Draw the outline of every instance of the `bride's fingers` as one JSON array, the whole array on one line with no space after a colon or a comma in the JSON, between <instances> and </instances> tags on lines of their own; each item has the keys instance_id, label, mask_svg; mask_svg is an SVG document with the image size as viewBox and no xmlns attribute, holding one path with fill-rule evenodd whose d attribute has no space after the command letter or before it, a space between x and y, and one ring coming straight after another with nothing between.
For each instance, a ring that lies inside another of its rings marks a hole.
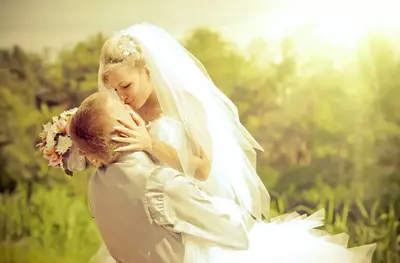
<instances>
[{"instance_id":1,"label":"bride's fingers","mask_svg":"<svg viewBox=\"0 0 400 263\"><path fill-rule=\"evenodd\" d=\"M138 141L134 138L130 138L118 137L113 137L112 140L116 142L118 142L130 144L136 143Z\"/></svg>"},{"instance_id":2,"label":"bride's fingers","mask_svg":"<svg viewBox=\"0 0 400 263\"><path fill-rule=\"evenodd\" d=\"M134 128L134 127L125 121L120 118L117 118L117 121L124 126L129 129L133 130ZM134 124L136 124L135 122Z\"/></svg>"},{"instance_id":3,"label":"bride's fingers","mask_svg":"<svg viewBox=\"0 0 400 263\"><path fill-rule=\"evenodd\" d=\"M124 138L132 138L132 137L124 133L120 132L119 131L119 136L120 136Z\"/></svg>"},{"instance_id":4,"label":"bride's fingers","mask_svg":"<svg viewBox=\"0 0 400 263\"><path fill-rule=\"evenodd\" d=\"M138 126L145 126L146 124L144 120L134 111L130 111L130 114L132 118Z\"/></svg>"},{"instance_id":5,"label":"bride's fingers","mask_svg":"<svg viewBox=\"0 0 400 263\"><path fill-rule=\"evenodd\" d=\"M113 128L115 129L113 130L117 131L122 134L127 136L128 137L135 137L136 133L131 129L126 128L126 127L121 126L117 126Z\"/></svg>"},{"instance_id":6,"label":"bride's fingers","mask_svg":"<svg viewBox=\"0 0 400 263\"><path fill-rule=\"evenodd\" d=\"M126 146L120 147L114 150L116 152L129 152L134 151L139 149L134 145L130 145Z\"/></svg>"}]
</instances>

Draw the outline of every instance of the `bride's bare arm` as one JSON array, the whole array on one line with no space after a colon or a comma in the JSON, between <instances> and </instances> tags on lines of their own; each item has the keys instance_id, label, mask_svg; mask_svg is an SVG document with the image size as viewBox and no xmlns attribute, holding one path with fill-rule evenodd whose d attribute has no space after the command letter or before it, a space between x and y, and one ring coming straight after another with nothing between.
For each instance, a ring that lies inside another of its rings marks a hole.
<instances>
[{"instance_id":1,"label":"bride's bare arm","mask_svg":"<svg viewBox=\"0 0 400 263\"><path fill-rule=\"evenodd\" d=\"M166 165L179 171L184 172L178 155L176 150L171 146L164 142L157 139L158 138L151 137L151 144L150 148L146 150L148 152L158 160ZM192 154L189 155L189 166L194 168L194 175L196 179L203 181L207 180L210 172L210 166L211 168L210 162L204 153L204 152L201 148L200 151L199 156Z\"/></svg>"}]
</instances>

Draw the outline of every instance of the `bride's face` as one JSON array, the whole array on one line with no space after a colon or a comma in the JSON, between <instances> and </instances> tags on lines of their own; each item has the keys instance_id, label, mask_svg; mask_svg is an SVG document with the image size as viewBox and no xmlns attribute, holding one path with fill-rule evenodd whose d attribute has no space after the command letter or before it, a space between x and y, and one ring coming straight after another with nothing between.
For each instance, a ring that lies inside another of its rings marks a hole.
<instances>
[{"instance_id":1,"label":"bride's face","mask_svg":"<svg viewBox=\"0 0 400 263\"><path fill-rule=\"evenodd\" d=\"M111 87L115 89L122 101L136 110L140 109L145 103L152 93L154 89L150 77L148 70L144 68L136 68L129 65L122 65L117 67L110 72L108 76L108 82Z\"/></svg>"}]
</instances>

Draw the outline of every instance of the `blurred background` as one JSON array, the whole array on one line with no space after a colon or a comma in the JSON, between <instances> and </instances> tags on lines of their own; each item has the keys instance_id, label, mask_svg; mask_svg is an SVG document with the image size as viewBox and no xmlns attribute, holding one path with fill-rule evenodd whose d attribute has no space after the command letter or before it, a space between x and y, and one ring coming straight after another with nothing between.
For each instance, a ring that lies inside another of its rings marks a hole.
<instances>
[{"instance_id":1,"label":"blurred background","mask_svg":"<svg viewBox=\"0 0 400 263\"><path fill-rule=\"evenodd\" d=\"M83 1L37 0L0 0L0 261L9 263L86 262L98 249L100 238L87 206L87 182L93 170L77 173L71 179L58 169L50 169L36 147L43 124L62 111L79 105L82 100L97 89L98 57L103 41L114 32L138 22L146 21L161 26L172 34L205 65L217 86L238 106L242 122L266 150L258 155L258 172L272 196L272 216L296 210L302 213L311 213L320 208L327 209L325 230L331 233L347 232L350 236L349 245L353 246L375 242L379 243L373 261L388 263L400 262L400 45L400 1L314 0L249 0L245 1L219 0L146 0Z\"/></svg>"}]
</instances>

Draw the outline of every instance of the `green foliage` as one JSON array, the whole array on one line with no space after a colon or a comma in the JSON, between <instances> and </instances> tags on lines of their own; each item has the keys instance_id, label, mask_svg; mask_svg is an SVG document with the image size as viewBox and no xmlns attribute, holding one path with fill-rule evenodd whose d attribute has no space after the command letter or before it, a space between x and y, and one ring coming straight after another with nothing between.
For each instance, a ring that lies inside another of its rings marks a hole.
<instances>
[{"instance_id":1,"label":"green foliage","mask_svg":"<svg viewBox=\"0 0 400 263\"><path fill-rule=\"evenodd\" d=\"M0 202L2 205L0 211L0 225L1 229L0 236L2 242L0 246L0 262L87 262L100 246L100 237L87 208L86 198L62 185L56 185L48 189L44 186L36 185L28 202L27 192L22 186L11 196L0 196Z\"/></svg>"},{"instance_id":2,"label":"green foliage","mask_svg":"<svg viewBox=\"0 0 400 263\"><path fill-rule=\"evenodd\" d=\"M307 190L303 190L293 187L284 193L276 193L275 199L272 203L272 216L274 216L293 211L301 211L310 214L319 209L324 208L326 214L324 230L332 234L347 233L350 237L349 243L350 247L373 243L378 244L375 254L375 262L398 262L400 259L400 240L398 232L400 221L395 211L393 203L387 204L378 199L370 203L366 203L361 199L357 197L352 197L350 190L342 186L333 187L326 184L317 179L316 187Z\"/></svg>"},{"instance_id":3,"label":"green foliage","mask_svg":"<svg viewBox=\"0 0 400 263\"><path fill-rule=\"evenodd\" d=\"M199 29L194 31L182 42L204 64L214 81L238 106L242 122L266 150L258 156L258 172L272 195L272 216L296 210L311 213L321 208L326 208L326 231L333 233L345 232L349 234L351 246L377 242L378 246L373 262L399 262L400 248L399 219L400 215L400 176L399 172L400 144L400 105L398 101L400 89L400 56L390 39L375 32L362 41L358 50L349 56L343 56L336 50L321 46L319 50L304 50L298 47L297 39L289 37L282 42L280 54L274 54L278 59L272 60L264 53L269 43L259 41L251 46L247 52L252 55L248 59L218 34L207 29ZM36 54L27 54L18 47L0 52L0 188L0 262L86 262L98 247L100 239L86 205L86 188L90 170L68 178L58 169L49 169L35 146L42 124L65 109L77 106L84 97L97 89L97 68L100 49L105 39L101 34L77 44L73 49L62 51L54 62Z\"/></svg>"}]
</instances>

